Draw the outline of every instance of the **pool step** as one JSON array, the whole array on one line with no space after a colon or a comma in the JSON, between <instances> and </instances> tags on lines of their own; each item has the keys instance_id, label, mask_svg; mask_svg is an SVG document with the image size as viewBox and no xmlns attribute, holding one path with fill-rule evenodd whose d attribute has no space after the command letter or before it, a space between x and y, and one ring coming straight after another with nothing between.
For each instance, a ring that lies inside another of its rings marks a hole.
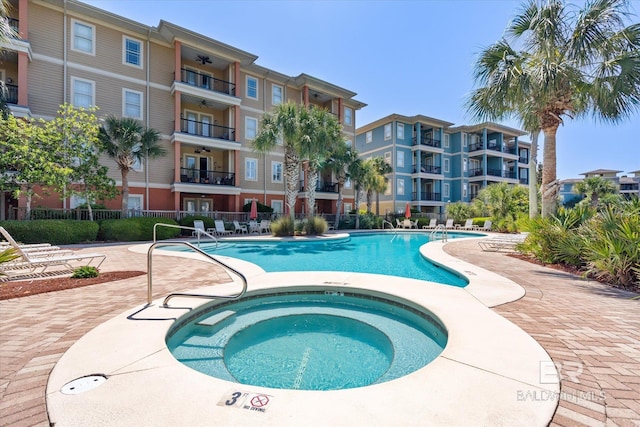
<instances>
[{"instance_id":1,"label":"pool step","mask_svg":"<svg viewBox=\"0 0 640 427\"><path fill-rule=\"evenodd\" d=\"M224 320L231 316L235 315L236 311L226 310L221 312L217 313L198 322L195 324L202 326L211 326Z\"/></svg>"}]
</instances>

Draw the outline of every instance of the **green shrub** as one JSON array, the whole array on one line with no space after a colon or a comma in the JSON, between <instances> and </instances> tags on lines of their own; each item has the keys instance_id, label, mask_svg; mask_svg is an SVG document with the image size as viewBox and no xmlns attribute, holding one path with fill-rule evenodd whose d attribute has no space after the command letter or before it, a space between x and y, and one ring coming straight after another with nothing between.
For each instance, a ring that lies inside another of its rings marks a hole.
<instances>
[{"instance_id":1,"label":"green shrub","mask_svg":"<svg viewBox=\"0 0 640 427\"><path fill-rule=\"evenodd\" d=\"M101 224L101 234L106 241L148 241L153 240L153 234L154 224L159 223L177 225L177 222L171 219L163 218L141 217L130 218L115 220L104 220ZM176 237L180 234L180 229L176 228L161 227L157 227L157 239L160 240Z\"/></svg>"},{"instance_id":2,"label":"green shrub","mask_svg":"<svg viewBox=\"0 0 640 427\"><path fill-rule=\"evenodd\" d=\"M309 235L318 235L323 234L327 231L328 227L327 221L321 217L315 216L310 218L303 222L303 230L304 234Z\"/></svg>"},{"instance_id":3,"label":"green shrub","mask_svg":"<svg viewBox=\"0 0 640 427\"><path fill-rule=\"evenodd\" d=\"M214 219L207 216L193 215L189 215L191 216L186 216L180 219L178 222L179 225L189 227L194 227L194 220L200 220L204 222L205 229L211 228L215 228ZM181 234L191 235L191 231L184 230Z\"/></svg>"},{"instance_id":4,"label":"green shrub","mask_svg":"<svg viewBox=\"0 0 640 427\"><path fill-rule=\"evenodd\" d=\"M473 225L475 225L481 228L483 228L486 221L491 220L491 217L475 217L473 220Z\"/></svg>"},{"instance_id":5,"label":"green shrub","mask_svg":"<svg viewBox=\"0 0 640 427\"><path fill-rule=\"evenodd\" d=\"M359 215L359 229L377 229L382 228L382 224L383 218L379 217L372 213L364 213ZM355 228L355 223L354 226Z\"/></svg>"},{"instance_id":6,"label":"green shrub","mask_svg":"<svg viewBox=\"0 0 640 427\"><path fill-rule=\"evenodd\" d=\"M274 236L280 237L293 236L295 233L295 229L296 225L292 219L288 216L284 216L280 218L271 222L271 229Z\"/></svg>"},{"instance_id":7,"label":"green shrub","mask_svg":"<svg viewBox=\"0 0 640 427\"><path fill-rule=\"evenodd\" d=\"M72 211L66 211L58 210L43 208L35 208L30 211L30 219L33 220L56 219L74 219Z\"/></svg>"},{"instance_id":8,"label":"green shrub","mask_svg":"<svg viewBox=\"0 0 640 427\"><path fill-rule=\"evenodd\" d=\"M0 222L0 226L6 228L16 241L26 244L39 243L45 242L57 245L74 244L95 241L98 235L99 225L95 222L71 220L32 220L28 221L4 221Z\"/></svg>"},{"instance_id":9,"label":"green shrub","mask_svg":"<svg viewBox=\"0 0 640 427\"><path fill-rule=\"evenodd\" d=\"M83 266L81 267L75 268L71 277L74 278L89 278L98 277L99 273L98 269L96 267L90 266Z\"/></svg>"}]
</instances>

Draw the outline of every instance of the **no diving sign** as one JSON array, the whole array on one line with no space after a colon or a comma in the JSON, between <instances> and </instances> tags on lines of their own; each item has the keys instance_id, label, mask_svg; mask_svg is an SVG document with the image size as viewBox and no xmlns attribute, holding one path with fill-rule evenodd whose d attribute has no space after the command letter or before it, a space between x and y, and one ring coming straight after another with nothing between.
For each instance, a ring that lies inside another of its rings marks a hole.
<instances>
[{"instance_id":1,"label":"no diving sign","mask_svg":"<svg viewBox=\"0 0 640 427\"><path fill-rule=\"evenodd\" d=\"M234 390L224 395L217 404L219 406L233 407L248 410L255 412L260 412L264 413L267 409L272 401L273 396L270 395L253 393Z\"/></svg>"}]
</instances>

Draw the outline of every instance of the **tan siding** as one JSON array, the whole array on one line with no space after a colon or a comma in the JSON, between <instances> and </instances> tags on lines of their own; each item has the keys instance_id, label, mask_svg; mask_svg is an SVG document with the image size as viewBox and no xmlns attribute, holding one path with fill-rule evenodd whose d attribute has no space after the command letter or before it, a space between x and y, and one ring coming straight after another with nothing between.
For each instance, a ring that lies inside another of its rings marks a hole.
<instances>
[{"instance_id":1,"label":"tan siding","mask_svg":"<svg viewBox=\"0 0 640 427\"><path fill-rule=\"evenodd\" d=\"M169 135L173 133L174 129L174 96L171 95L169 91L152 88L150 90L150 101L148 106L149 110L149 126L161 133Z\"/></svg>"},{"instance_id":2,"label":"tan siding","mask_svg":"<svg viewBox=\"0 0 640 427\"><path fill-rule=\"evenodd\" d=\"M151 62L150 73L150 81L154 83L170 86L174 80L174 58L175 54L173 48L162 45L151 43L150 62Z\"/></svg>"},{"instance_id":3,"label":"tan siding","mask_svg":"<svg viewBox=\"0 0 640 427\"><path fill-rule=\"evenodd\" d=\"M63 94L63 75L62 66L54 65L40 61L35 61L29 64L28 73L28 99L31 112L35 115L54 116L60 105L64 103Z\"/></svg>"},{"instance_id":4,"label":"tan siding","mask_svg":"<svg viewBox=\"0 0 640 427\"><path fill-rule=\"evenodd\" d=\"M151 159L149 162L149 183L161 183L165 184L173 182L174 171L173 150L173 145L168 138L160 141L160 143L166 150L166 155L159 158Z\"/></svg>"},{"instance_id":5,"label":"tan siding","mask_svg":"<svg viewBox=\"0 0 640 427\"><path fill-rule=\"evenodd\" d=\"M29 41L32 47L33 52L35 52L62 60L63 56L63 14L53 10L33 3L29 3Z\"/></svg>"}]
</instances>

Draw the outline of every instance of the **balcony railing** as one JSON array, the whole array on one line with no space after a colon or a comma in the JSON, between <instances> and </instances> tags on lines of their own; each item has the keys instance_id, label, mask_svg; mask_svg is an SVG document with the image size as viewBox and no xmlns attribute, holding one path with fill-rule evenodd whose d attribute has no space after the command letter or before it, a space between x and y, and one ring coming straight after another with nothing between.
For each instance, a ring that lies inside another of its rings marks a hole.
<instances>
[{"instance_id":1,"label":"balcony railing","mask_svg":"<svg viewBox=\"0 0 640 427\"><path fill-rule=\"evenodd\" d=\"M499 169L488 169L486 175L500 177L504 176L503 175L502 173L503 171Z\"/></svg>"},{"instance_id":2,"label":"balcony railing","mask_svg":"<svg viewBox=\"0 0 640 427\"><path fill-rule=\"evenodd\" d=\"M319 181L316 186L316 192L338 193L338 183L334 182L324 181ZM300 182L300 191L306 192L305 183L302 179Z\"/></svg>"},{"instance_id":3,"label":"balcony railing","mask_svg":"<svg viewBox=\"0 0 640 427\"><path fill-rule=\"evenodd\" d=\"M235 85L234 83L218 79L210 75L199 73L195 71L182 68L181 71L181 82L202 88L204 89L235 96Z\"/></svg>"},{"instance_id":4,"label":"balcony railing","mask_svg":"<svg viewBox=\"0 0 640 427\"><path fill-rule=\"evenodd\" d=\"M502 175L504 178L515 179L517 178L517 175L515 171L503 171L503 173Z\"/></svg>"},{"instance_id":5,"label":"balcony railing","mask_svg":"<svg viewBox=\"0 0 640 427\"><path fill-rule=\"evenodd\" d=\"M513 155L517 154L518 149L516 148L518 147L505 147L503 151L504 153L513 154Z\"/></svg>"},{"instance_id":6,"label":"balcony railing","mask_svg":"<svg viewBox=\"0 0 640 427\"><path fill-rule=\"evenodd\" d=\"M490 150L501 152L501 147L497 144L490 144L492 143L488 144L487 149Z\"/></svg>"},{"instance_id":7,"label":"balcony railing","mask_svg":"<svg viewBox=\"0 0 640 427\"><path fill-rule=\"evenodd\" d=\"M15 18L8 17L6 18L9 28L16 33L19 33L19 20Z\"/></svg>"},{"instance_id":8,"label":"balcony railing","mask_svg":"<svg viewBox=\"0 0 640 427\"><path fill-rule=\"evenodd\" d=\"M413 173L421 172L422 173L441 174L441 168L440 166L428 165L422 165L419 170L416 167L416 165L413 165Z\"/></svg>"},{"instance_id":9,"label":"balcony railing","mask_svg":"<svg viewBox=\"0 0 640 427\"><path fill-rule=\"evenodd\" d=\"M441 201L441 193L431 192L422 192L420 193L420 197L418 198L417 192L413 192L412 200L427 201Z\"/></svg>"},{"instance_id":10,"label":"balcony railing","mask_svg":"<svg viewBox=\"0 0 640 427\"><path fill-rule=\"evenodd\" d=\"M638 191L640 184L636 183L627 183L623 184L620 184L620 191Z\"/></svg>"},{"instance_id":11,"label":"balcony railing","mask_svg":"<svg viewBox=\"0 0 640 427\"><path fill-rule=\"evenodd\" d=\"M9 104L17 104L18 102L18 87L17 85L7 84L5 82L6 90L6 102Z\"/></svg>"},{"instance_id":12,"label":"balcony railing","mask_svg":"<svg viewBox=\"0 0 640 427\"><path fill-rule=\"evenodd\" d=\"M478 151L484 149L483 145L480 141L479 143L475 143L469 144L469 152L476 151Z\"/></svg>"},{"instance_id":13,"label":"balcony railing","mask_svg":"<svg viewBox=\"0 0 640 427\"><path fill-rule=\"evenodd\" d=\"M181 118L181 132L204 137L222 139L224 140L235 141L235 129L233 128L184 118Z\"/></svg>"},{"instance_id":14,"label":"balcony railing","mask_svg":"<svg viewBox=\"0 0 640 427\"><path fill-rule=\"evenodd\" d=\"M441 146L441 142L440 140L428 137L422 137L421 136L419 145L432 146L430 147L440 148ZM417 138L418 137L413 137L412 142L413 140L413 145L418 145Z\"/></svg>"},{"instance_id":15,"label":"balcony railing","mask_svg":"<svg viewBox=\"0 0 640 427\"><path fill-rule=\"evenodd\" d=\"M184 183L188 183L223 186L235 186L235 173L226 171L219 171L185 168L180 168L180 182Z\"/></svg>"},{"instance_id":16,"label":"balcony railing","mask_svg":"<svg viewBox=\"0 0 640 427\"><path fill-rule=\"evenodd\" d=\"M519 180L520 184L527 185L529 184L529 179L527 178L521 178L523 177L519 178Z\"/></svg>"},{"instance_id":17,"label":"balcony railing","mask_svg":"<svg viewBox=\"0 0 640 427\"><path fill-rule=\"evenodd\" d=\"M469 175L470 177L479 176L483 175L484 173L482 168L472 168L474 169L469 169Z\"/></svg>"},{"instance_id":18,"label":"balcony railing","mask_svg":"<svg viewBox=\"0 0 640 427\"><path fill-rule=\"evenodd\" d=\"M527 156L520 156L518 160L520 163L524 163L528 164L529 162L529 157Z\"/></svg>"}]
</instances>

